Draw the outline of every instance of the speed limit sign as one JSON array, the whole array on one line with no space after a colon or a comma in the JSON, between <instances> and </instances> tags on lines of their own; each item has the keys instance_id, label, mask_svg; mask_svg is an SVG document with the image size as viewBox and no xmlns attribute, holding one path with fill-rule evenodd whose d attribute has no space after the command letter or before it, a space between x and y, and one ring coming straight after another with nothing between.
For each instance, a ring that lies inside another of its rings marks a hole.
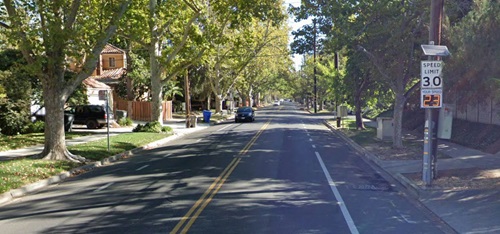
<instances>
[{"instance_id":1,"label":"speed limit sign","mask_svg":"<svg viewBox=\"0 0 500 234\"><path fill-rule=\"evenodd\" d=\"M421 61L421 88L442 88L442 71L443 65L442 61Z\"/></svg>"}]
</instances>

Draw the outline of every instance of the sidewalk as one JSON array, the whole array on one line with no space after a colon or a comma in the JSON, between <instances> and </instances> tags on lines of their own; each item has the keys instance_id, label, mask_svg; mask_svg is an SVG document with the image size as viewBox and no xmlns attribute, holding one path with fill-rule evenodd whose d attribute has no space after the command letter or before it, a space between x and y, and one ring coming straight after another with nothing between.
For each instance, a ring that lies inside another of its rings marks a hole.
<instances>
[{"instance_id":1,"label":"sidewalk","mask_svg":"<svg viewBox=\"0 0 500 234\"><path fill-rule=\"evenodd\" d=\"M381 160L375 155L360 146L339 131L334 131L348 142L367 159L373 162L398 181L417 199L432 212L439 217L458 233L500 233L500 154L495 155L464 147L445 140L439 140L438 151L450 157L446 159L440 159L437 161L438 171L438 180L440 173L456 170L461 171L462 174L467 172L480 170L492 173L496 173L496 180L492 181L497 184L493 188L477 189L470 189L466 188L454 190L450 189L443 189L432 187L426 187L418 184L408 177L408 173L422 173L422 160ZM376 128L376 122L367 122L366 125ZM335 129L335 127L325 122L330 128Z\"/></svg>"},{"instance_id":2,"label":"sidewalk","mask_svg":"<svg viewBox=\"0 0 500 234\"><path fill-rule=\"evenodd\" d=\"M73 129L74 132L91 132L95 134L87 136L80 137L73 139L66 140L66 145L69 146L85 143L102 139L107 137L108 128L96 129L87 130L85 126L75 126ZM209 127L211 125L208 123L198 122L196 128L186 128L185 121L184 119L174 119L163 122L163 126L168 126L172 127L173 131L173 135L168 138L173 138L185 135L190 133L196 131ZM0 161L13 159L19 157L26 157L38 154L42 152L44 148L44 145L38 145L20 149L4 151L0 151ZM115 136L122 133L132 132L133 128L139 124L145 124L145 122L136 121L133 126L127 127L109 128L109 136Z\"/></svg>"}]
</instances>

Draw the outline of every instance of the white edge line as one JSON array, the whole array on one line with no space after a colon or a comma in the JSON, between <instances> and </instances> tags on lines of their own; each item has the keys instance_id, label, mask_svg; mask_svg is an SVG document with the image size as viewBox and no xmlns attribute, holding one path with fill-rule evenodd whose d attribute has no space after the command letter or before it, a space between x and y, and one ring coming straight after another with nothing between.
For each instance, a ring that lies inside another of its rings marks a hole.
<instances>
[{"instance_id":1,"label":"white edge line","mask_svg":"<svg viewBox=\"0 0 500 234\"><path fill-rule=\"evenodd\" d=\"M104 185L100 187L93 191L96 192L97 192L105 189L113 184L114 184L114 182L110 182L110 183Z\"/></svg>"},{"instance_id":2,"label":"white edge line","mask_svg":"<svg viewBox=\"0 0 500 234\"><path fill-rule=\"evenodd\" d=\"M216 129L217 133L219 131L221 131L233 125L231 124L229 125L228 125L224 127L217 130Z\"/></svg>"},{"instance_id":3,"label":"white edge line","mask_svg":"<svg viewBox=\"0 0 500 234\"><path fill-rule=\"evenodd\" d=\"M145 165L141 167L137 169L135 170L138 171L139 171L149 166L150 165Z\"/></svg>"},{"instance_id":4,"label":"white edge line","mask_svg":"<svg viewBox=\"0 0 500 234\"><path fill-rule=\"evenodd\" d=\"M352 234L358 234L359 232L356 227L352 218L341 196L326 167L319 153L315 152L316 156L318 160L327 179L331 189L334 195L337 200L344 217L350 230Z\"/></svg>"}]
</instances>

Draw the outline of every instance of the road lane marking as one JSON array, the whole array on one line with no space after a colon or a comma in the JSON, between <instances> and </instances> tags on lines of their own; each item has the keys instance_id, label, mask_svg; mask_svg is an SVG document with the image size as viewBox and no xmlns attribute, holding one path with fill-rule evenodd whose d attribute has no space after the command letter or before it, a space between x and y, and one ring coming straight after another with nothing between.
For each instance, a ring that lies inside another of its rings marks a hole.
<instances>
[{"instance_id":1,"label":"road lane marking","mask_svg":"<svg viewBox=\"0 0 500 234\"><path fill-rule=\"evenodd\" d=\"M336 185L332 179L329 172L326 167L319 153L315 152L317 158L319 162L331 189L339 205L345 220L352 234L358 234L359 232L356 227L352 218L336 186Z\"/></svg>"},{"instance_id":2,"label":"road lane marking","mask_svg":"<svg viewBox=\"0 0 500 234\"><path fill-rule=\"evenodd\" d=\"M201 138L196 141L198 143L202 141L204 139Z\"/></svg>"},{"instance_id":3,"label":"road lane marking","mask_svg":"<svg viewBox=\"0 0 500 234\"><path fill-rule=\"evenodd\" d=\"M312 142L313 141L310 137L309 141Z\"/></svg>"},{"instance_id":4,"label":"road lane marking","mask_svg":"<svg viewBox=\"0 0 500 234\"><path fill-rule=\"evenodd\" d=\"M220 189L226 180L236 167L241 160L241 158L238 158L231 168L230 168L228 172L217 186L214 191L205 201L192 217L186 225L183 230L182 233L187 233L187 232L199 216L201 213L210 202Z\"/></svg>"},{"instance_id":5,"label":"road lane marking","mask_svg":"<svg viewBox=\"0 0 500 234\"><path fill-rule=\"evenodd\" d=\"M217 130L216 131L216 132L221 131L227 128L232 126L232 124L228 125L224 127Z\"/></svg>"},{"instance_id":6,"label":"road lane marking","mask_svg":"<svg viewBox=\"0 0 500 234\"><path fill-rule=\"evenodd\" d=\"M100 187L95 190L94 191L94 192L98 192L105 189L113 184L114 184L114 182L110 182L110 183L104 185Z\"/></svg>"},{"instance_id":7,"label":"road lane marking","mask_svg":"<svg viewBox=\"0 0 500 234\"><path fill-rule=\"evenodd\" d=\"M139 171L149 166L150 165L145 165L141 167L137 169L135 170L138 171Z\"/></svg>"},{"instance_id":8,"label":"road lane marking","mask_svg":"<svg viewBox=\"0 0 500 234\"><path fill-rule=\"evenodd\" d=\"M205 208L211 201L218 192L227 179L242 159L241 156L233 159L229 164L202 195L182 218L181 218L179 222L170 233L177 233L182 227L187 220L188 222L180 232L181 233L187 233L190 228ZM263 132L270 124L271 120L267 121L256 134L239 153L239 156L245 155L251 147Z\"/></svg>"},{"instance_id":9,"label":"road lane marking","mask_svg":"<svg viewBox=\"0 0 500 234\"><path fill-rule=\"evenodd\" d=\"M316 148L316 146L314 145L311 146L314 148Z\"/></svg>"}]
</instances>

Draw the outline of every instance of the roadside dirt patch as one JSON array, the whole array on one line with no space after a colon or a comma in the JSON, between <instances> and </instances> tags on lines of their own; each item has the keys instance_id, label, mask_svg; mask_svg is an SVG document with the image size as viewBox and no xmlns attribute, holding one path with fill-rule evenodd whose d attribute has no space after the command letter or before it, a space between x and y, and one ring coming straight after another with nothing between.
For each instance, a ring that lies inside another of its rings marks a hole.
<instances>
[{"instance_id":1,"label":"roadside dirt patch","mask_svg":"<svg viewBox=\"0 0 500 234\"><path fill-rule=\"evenodd\" d=\"M377 140L372 143L363 145L363 149L364 148L369 151L382 160L418 160L422 159L423 155L423 139L419 138L419 137L412 134L406 133L403 138L404 138L404 148L398 149L392 148L392 142ZM438 152L438 159L450 158L450 157L442 153Z\"/></svg>"},{"instance_id":2,"label":"roadside dirt patch","mask_svg":"<svg viewBox=\"0 0 500 234\"><path fill-rule=\"evenodd\" d=\"M433 180L432 189L439 189L456 191L463 190L486 189L496 189L500 188L500 169L467 168L465 169L439 170L437 179ZM405 149L393 149L391 142L378 141L378 140L373 143L365 145L363 147L381 160L421 160L423 156L423 142L416 136L409 134L405 134L404 138L405 142ZM422 172L414 173L402 174L419 187L424 188L425 184L422 180ZM442 153L438 152L438 159L450 158L450 157Z\"/></svg>"},{"instance_id":3,"label":"roadside dirt patch","mask_svg":"<svg viewBox=\"0 0 500 234\"><path fill-rule=\"evenodd\" d=\"M500 169L491 169L469 168L464 169L439 170L437 179L433 180L432 184L432 188L438 189L453 190L463 190L486 189L498 189L500 186ZM422 180L422 173L410 173L408 174L402 174L407 178L413 181L417 185L421 187L425 187L424 183Z\"/></svg>"}]
</instances>

